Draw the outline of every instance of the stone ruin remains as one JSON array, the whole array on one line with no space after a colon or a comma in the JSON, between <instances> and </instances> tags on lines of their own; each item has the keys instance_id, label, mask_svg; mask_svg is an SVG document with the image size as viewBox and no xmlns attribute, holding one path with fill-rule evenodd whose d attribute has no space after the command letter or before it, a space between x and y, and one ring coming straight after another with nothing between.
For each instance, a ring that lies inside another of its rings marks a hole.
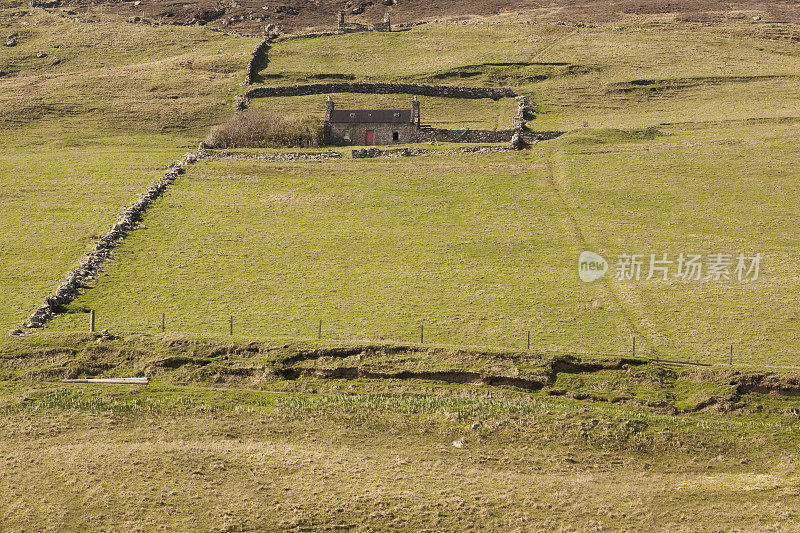
<instances>
[{"instance_id":1,"label":"stone ruin remains","mask_svg":"<svg viewBox=\"0 0 800 533\"><path fill-rule=\"evenodd\" d=\"M391 32L391 25L390 14L387 12L384 17L384 21L379 23L375 23L371 25L350 22L346 22L345 19L344 12L340 11L337 16L337 34L341 34L368 31L374 31Z\"/></svg>"}]
</instances>

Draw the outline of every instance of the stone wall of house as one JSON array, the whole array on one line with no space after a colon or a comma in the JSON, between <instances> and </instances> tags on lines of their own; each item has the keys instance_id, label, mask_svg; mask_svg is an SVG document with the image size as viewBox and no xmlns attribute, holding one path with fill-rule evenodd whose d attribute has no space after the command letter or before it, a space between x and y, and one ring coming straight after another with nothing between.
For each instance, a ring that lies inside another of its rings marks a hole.
<instances>
[{"instance_id":1,"label":"stone wall of house","mask_svg":"<svg viewBox=\"0 0 800 533\"><path fill-rule=\"evenodd\" d=\"M369 129L374 132L374 139L373 144L380 145L388 145L415 142L419 130L412 123L327 123L325 127L325 144L339 146L348 146L352 145L359 146L366 144L366 133ZM394 131L399 135L397 141L393 137ZM345 132L349 134L349 139L345 137Z\"/></svg>"},{"instance_id":2,"label":"stone wall of house","mask_svg":"<svg viewBox=\"0 0 800 533\"><path fill-rule=\"evenodd\" d=\"M302 96L306 95L340 93L393 94L412 94L424 96L473 99L489 98L494 100L518 96L511 88L468 87L458 86L432 85L397 83L336 82L329 83L301 84L286 86L264 87L257 87L249 90L242 96L246 99L272 97Z\"/></svg>"}]
</instances>

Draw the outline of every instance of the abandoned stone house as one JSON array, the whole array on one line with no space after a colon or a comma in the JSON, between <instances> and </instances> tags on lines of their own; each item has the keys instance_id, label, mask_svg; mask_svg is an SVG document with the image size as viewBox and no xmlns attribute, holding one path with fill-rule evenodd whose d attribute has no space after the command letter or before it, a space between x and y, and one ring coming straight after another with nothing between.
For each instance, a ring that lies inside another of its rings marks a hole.
<instances>
[{"instance_id":1,"label":"abandoned stone house","mask_svg":"<svg viewBox=\"0 0 800 533\"><path fill-rule=\"evenodd\" d=\"M386 145L415 142L419 136L420 126L420 102L414 97L411 108L398 110L388 109L366 110L337 110L334 103L329 97L326 102L325 117L323 131L325 145Z\"/></svg>"}]
</instances>

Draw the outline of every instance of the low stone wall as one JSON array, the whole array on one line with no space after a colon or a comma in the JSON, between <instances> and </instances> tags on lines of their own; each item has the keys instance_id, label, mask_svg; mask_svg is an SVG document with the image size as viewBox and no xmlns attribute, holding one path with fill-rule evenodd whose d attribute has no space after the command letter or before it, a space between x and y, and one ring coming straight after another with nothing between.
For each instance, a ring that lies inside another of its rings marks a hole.
<instances>
[{"instance_id":1,"label":"low stone wall","mask_svg":"<svg viewBox=\"0 0 800 533\"><path fill-rule=\"evenodd\" d=\"M564 132L556 131L522 131L517 129L497 130L455 130L431 128L423 128L419 130L418 135L414 142L438 142L491 143L510 142L513 136L518 133L521 140L528 143L556 138Z\"/></svg>"},{"instance_id":2,"label":"low stone wall","mask_svg":"<svg viewBox=\"0 0 800 533\"><path fill-rule=\"evenodd\" d=\"M257 72L257 66L259 62L263 60L268 62L268 52L271 46L272 40L272 35L268 36L257 45L251 54L246 71L244 85L251 85Z\"/></svg>"},{"instance_id":3,"label":"low stone wall","mask_svg":"<svg viewBox=\"0 0 800 533\"><path fill-rule=\"evenodd\" d=\"M114 248L118 247L130 232L137 229L144 213L154 203L188 166L207 156L205 149L201 148L196 151L185 154L163 177L158 180L140 197L138 201L126 209L107 234L98 241L94 249L85 256L78 267L69 273L67 279L56 289L55 293L46 297L43 304L22 324L27 328L40 328L54 316L60 306L70 303L79 296L79 290L86 286L86 282L94 278L103 263L111 257Z\"/></svg>"},{"instance_id":4,"label":"low stone wall","mask_svg":"<svg viewBox=\"0 0 800 533\"><path fill-rule=\"evenodd\" d=\"M301 84L287 86L265 87L259 87L251 89L241 96L247 99L270 97L281 97L336 93L394 94L412 94L424 96L453 98L476 99L489 98L494 100L518 96L511 88L466 87L456 86L391 83L341 82L331 82L333 83Z\"/></svg>"},{"instance_id":5,"label":"low stone wall","mask_svg":"<svg viewBox=\"0 0 800 533\"><path fill-rule=\"evenodd\" d=\"M342 158L340 153L334 151L318 152L296 152L274 153L249 154L245 153L233 153L225 151L214 154L212 157L239 160L253 160L276 161L318 161L336 159Z\"/></svg>"},{"instance_id":6,"label":"low stone wall","mask_svg":"<svg viewBox=\"0 0 800 533\"><path fill-rule=\"evenodd\" d=\"M365 148L352 150L352 157L355 159L384 157L388 158L409 157L417 157L435 155L461 155L471 153L497 153L515 151L517 149L510 146L498 146L484 147L475 146L457 149L435 150L431 150L416 148L408 148L383 150L376 148Z\"/></svg>"},{"instance_id":7,"label":"low stone wall","mask_svg":"<svg viewBox=\"0 0 800 533\"><path fill-rule=\"evenodd\" d=\"M509 142L511 138L517 130L512 129L504 130L455 130L431 128L423 128L419 130L417 142L424 142L428 141L441 142L487 143Z\"/></svg>"}]
</instances>

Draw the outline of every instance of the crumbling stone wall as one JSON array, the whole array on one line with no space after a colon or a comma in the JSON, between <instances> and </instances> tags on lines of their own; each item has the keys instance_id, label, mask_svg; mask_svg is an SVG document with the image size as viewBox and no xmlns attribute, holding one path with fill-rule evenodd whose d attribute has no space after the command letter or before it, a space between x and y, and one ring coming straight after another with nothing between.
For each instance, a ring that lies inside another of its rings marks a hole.
<instances>
[{"instance_id":1,"label":"crumbling stone wall","mask_svg":"<svg viewBox=\"0 0 800 533\"><path fill-rule=\"evenodd\" d=\"M383 22L374 24L371 26L364 24L349 22L345 22L344 13L340 11L337 15L337 34L353 33L367 31L382 31L387 32L391 31L390 13L386 13Z\"/></svg>"},{"instance_id":2,"label":"crumbling stone wall","mask_svg":"<svg viewBox=\"0 0 800 533\"><path fill-rule=\"evenodd\" d=\"M515 134L518 134L520 139L526 143L530 143L535 141L552 139L562 134L564 132L554 131L521 131L517 129L497 130L455 130L431 128L422 128L418 131L417 138L412 142L435 142L494 143L509 142Z\"/></svg>"},{"instance_id":3,"label":"crumbling stone wall","mask_svg":"<svg viewBox=\"0 0 800 533\"><path fill-rule=\"evenodd\" d=\"M114 249L119 246L128 234L139 227L139 223L147 210L185 170L190 165L207 156L202 144L198 150L186 154L161 178L148 188L139 200L125 210L108 233L99 240L93 250L84 257L78 267L69 273L66 280L58 287L54 293L46 297L43 304L22 324L27 328L40 328L57 313L58 308L71 302L79 296L79 290L100 271L100 266L110 258Z\"/></svg>"},{"instance_id":4,"label":"crumbling stone wall","mask_svg":"<svg viewBox=\"0 0 800 533\"><path fill-rule=\"evenodd\" d=\"M272 37L268 36L257 45L251 54L246 71L244 85L251 85L254 81L258 65L263 62L268 63L268 52L271 46L272 41Z\"/></svg>"},{"instance_id":5,"label":"crumbling stone wall","mask_svg":"<svg viewBox=\"0 0 800 533\"><path fill-rule=\"evenodd\" d=\"M509 88L472 87L399 83L334 82L329 83L297 84L288 86L258 87L249 90L242 96L247 99L269 97L303 96L307 95L337 93L396 94L412 94L425 96L473 99L489 98L494 100L517 96L515 92Z\"/></svg>"},{"instance_id":6,"label":"crumbling stone wall","mask_svg":"<svg viewBox=\"0 0 800 533\"><path fill-rule=\"evenodd\" d=\"M254 81L257 71L258 65L263 62L265 67L269 62L268 52L271 47L272 42L281 35L282 29L269 23L265 28L265 37L255 48L251 54L246 70L244 85L251 85Z\"/></svg>"},{"instance_id":7,"label":"crumbling stone wall","mask_svg":"<svg viewBox=\"0 0 800 533\"><path fill-rule=\"evenodd\" d=\"M526 96L521 95L516 97L517 104L518 108L512 120L512 129L521 130L526 126L527 118L533 117L534 113L533 108Z\"/></svg>"}]
</instances>

